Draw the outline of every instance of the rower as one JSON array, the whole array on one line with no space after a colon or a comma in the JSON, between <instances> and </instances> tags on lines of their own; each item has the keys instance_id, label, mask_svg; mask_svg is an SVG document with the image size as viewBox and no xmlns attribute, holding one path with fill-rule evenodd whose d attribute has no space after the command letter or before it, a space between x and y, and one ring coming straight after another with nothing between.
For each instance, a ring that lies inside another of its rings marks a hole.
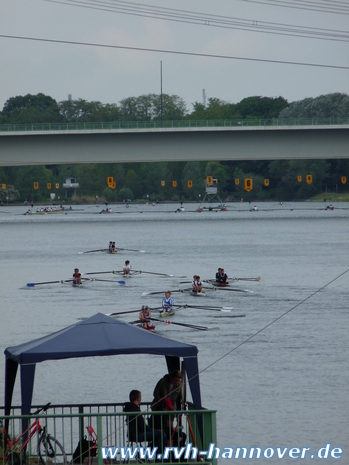
<instances>
[{"instance_id":1,"label":"rower","mask_svg":"<svg viewBox=\"0 0 349 465\"><path fill-rule=\"evenodd\" d=\"M217 283L218 283L222 282L220 280L221 268L218 268L218 272L217 270L215 277Z\"/></svg>"},{"instance_id":2,"label":"rower","mask_svg":"<svg viewBox=\"0 0 349 465\"><path fill-rule=\"evenodd\" d=\"M195 275L193 276L192 287L192 291L195 292L196 292L196 282L197 276Z\"/></svg>"},{"instance_id":3,"label":"rower","mask_svg":"<svg viewBox=\"0 0 349 465\"><path fill-rule=\"evenodd\" d=\"M203 289L203 284L200 278L201 277L197 275L196 278L196 291L197 293L201 293Z\"/></svg>"},{"instance_id":4,"label":"rower","mask_svg":"<svg viewBox=\"0 0 349 465\"><path fill-rule=\"evenodd\" d=\"M225 285L229 283L227 281L228 277L225 273L223 268L221 268L220 278L220 282L221 284L225 284Z\"/></svg>"},{"instance_id":5,"label":"rower","mask_svg":"<svg viewBox=\"0 0 349 465\"><path fill-rule=\"evenodd\" d=\"M196 275L194 275L193 279L193 287L192 291L197 293L201 293L203 288L203 283L201 281L200 276Z\"/></svg>"},{"instance_id":6,"label":"rower","mask_svg":"<svg viewBox=\"0 0 349 465\"><path fill-rule=\"evenodd\" d=\"M115 253L116 252L115 249L115 242L112 242L112 251L110 252Z\"/></svg>"},{"instance_id":7,"label":"rower","mask_svg":"<svg viewBox=\"0 0 349 465\"><path fill-rule=\"evenodd\" d=\"M124 265L123 268L123 274L126 275L130 275L130 272L132 267L129 260L126 260Z\"/></svg>"},{"instance_id":8,"label":"rower","mask_svg":"<svg viewBox=\"0 0 349 465\"><path fill-rule=\"evenodd\" d=\"M109 252L112 252L112 241L110 241L109 244Z\"/></svg>"},{"instance_id":9,"label":"rower","mask_svg":"<svg viewBox=\"0 0 349 465\"><path fill-rule=\"evenodd\" d=\"M168 313L172 311L172 308L174 304L174 300L172 296L171 298L171 290L170 292L169 290L165 292L165 296L162 301L162 312L164 312Z\"/></svg>"},{"instance_id":10,"label":"rower","mask_svg":"<svg viewBox=\"0 0 349 465\"><path fill-rule=\"evenodd\" d=\"M73 278L74 284L81 284L81 275L78 268L75 268L74 271Z\"/></svg>"},{"instance_id":11,"label":"rower","mask_svg":"<svg viewBox=\"0 0 349 465\"><path fill-rule=\"evenodd\" d=\"M146 305L142 305L142 309L140 313L139 314L139 318L143 326L143 328L150 328L151 326L151 321L150 323L151 316L151 312L149 311L149 307Z\"/></svg>"}]
</instances>

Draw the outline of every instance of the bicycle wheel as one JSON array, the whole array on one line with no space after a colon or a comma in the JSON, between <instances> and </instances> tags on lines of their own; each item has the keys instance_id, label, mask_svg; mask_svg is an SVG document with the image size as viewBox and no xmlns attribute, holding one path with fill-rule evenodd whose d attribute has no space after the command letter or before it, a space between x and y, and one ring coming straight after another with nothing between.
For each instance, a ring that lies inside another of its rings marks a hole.
<instances>
[{"instance_id":1,"label":"bicycle wheel","mask_svg":"<svg viewBox=\"0 0 349 465\"><path fill-rule=\"evenodd\" d=\"M38 450L40 459L43 464L66 464L66 457L65 452L61 444L55 438L48 434L42 436L39 441Z\"/></svg>"},{"instance_id":2,"label":"bicycle wheel","mask_svg":"<svg viewBox=\"0 0 349 465\"><path fill-rule=\"evenodd\" d=\"M7 457L6 461L6 465L20 465L20 458L19 454L15 452L11 452Z\"/></svg>"}]
</instances>

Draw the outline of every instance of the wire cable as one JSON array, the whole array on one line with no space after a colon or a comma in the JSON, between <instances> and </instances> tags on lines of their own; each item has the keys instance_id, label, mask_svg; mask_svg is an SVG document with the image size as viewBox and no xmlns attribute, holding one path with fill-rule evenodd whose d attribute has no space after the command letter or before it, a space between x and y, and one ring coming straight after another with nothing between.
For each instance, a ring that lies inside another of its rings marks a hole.
<instances>
[{"instance_id":1,"label":"wire cable","mask_svg":"<svg viewBox=\"0 0 349 465\"><path fill-rule=\"evenodd\" d=\"M124 46L116 45L95 43L72 41L53 39L49 39L23 36L19 36L0 34L0 38L22 40L61 44L86 46L95 47L129 50L146 52L161 53L176 55L201 57L208 58L215 58L231 60L237 60L253 62L294 65L310 67L334 69L349 70L349 66L331 65L327 64L313 63L300 62L280 60L264 59L258 58L242 57L225 55L209 54L193 52L188 52L163 49L158 49L139 47Z\"/></svg>"},{"instance_id":2,"label":"wire cable","mask_svg":"<svg viewBox=\"0 0 349 465\"><path fill-rule=\"evenodd\" d=\"M334 282L349 272L349 269L348 269L333 279L301 301L293 307L285 312L281 315L273 320L262 328L249 337L239 344L202 370L201 369L200 374L201 374L223 359L242 346L270 327L284 317L317 294L326 288Z\"/></svg>"},{"instance_id":3,"label":"wire cable","mask_svg":"<svg viewBox=\"0 0 349 465\"><path fill-rule=\"evenodd\" d=\"M293 25L291 24L277 23L216 15L212 15L184 10L179 10L161 7L156 7L118 0L110 1L112 0L43 0L50 3L56 3L68 6L73 6L101 11L105 11L128 15L144 17L149 17L154 19L168 21L199 25L218 28L241 30L251 32L263 33L315 39L345 42L349 42L349 31L344 31Z\"/></svg>"},{"instance_id":4,"label":"wire cable","mask_svg":"<svg viewBox=\"0 0 349 465\"><path fill-rule=\"evenodd\" d=\"M280 0L266 0L262 1L254 0L239 0L248 3L252 3L261 5L265 5L282 7L300 10L305 10L325 13L329 13L343 15L349 15L349 4L346 2L341 2L322 0L313 1L299 0L286 1Z\"/></svg>"},{"instance_id":5,"label":"wire cable","mask_svg":"<svg viewBox=\"0 0 349 465\"><path fill-rule=\"evenodd\" d=\"M323 290L342 277L349 272L349 268L337 276L294 306L276 318L262 328L230 350L213 362L207 366L203 369L199 371L198 375L196 375L192 378L185 383L188 383L197 376L202 374L218 363L226 357L235 351L270 327L310 299ZM131 420L134 421L140 416L147 414L147 411L142 411ZM164 398L162 398L156 403L160 403ZM110 438L106 437L104 439L108 440ZM172 394L173 390L168 395ZM115 430L116 433L119 430Z\"/></svg>"}]
</instances>

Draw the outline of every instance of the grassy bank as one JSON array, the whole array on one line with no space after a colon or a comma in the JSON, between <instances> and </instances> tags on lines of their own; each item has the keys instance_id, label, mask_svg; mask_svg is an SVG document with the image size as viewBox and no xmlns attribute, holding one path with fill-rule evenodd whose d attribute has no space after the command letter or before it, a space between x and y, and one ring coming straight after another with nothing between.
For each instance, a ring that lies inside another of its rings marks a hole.
<instances>
[{"instance_id":1,"label":"grassy bank","mask_svg":"<svg viewBox=\"0 0 349 465\"><path fill-rule=\"evenodd\" d=\"M325 198L327 203L328 202L349 202L349 192L347 193L325 193L319 194L309 199L311 201L324 201Z\"/></svg>"}]
</instances>

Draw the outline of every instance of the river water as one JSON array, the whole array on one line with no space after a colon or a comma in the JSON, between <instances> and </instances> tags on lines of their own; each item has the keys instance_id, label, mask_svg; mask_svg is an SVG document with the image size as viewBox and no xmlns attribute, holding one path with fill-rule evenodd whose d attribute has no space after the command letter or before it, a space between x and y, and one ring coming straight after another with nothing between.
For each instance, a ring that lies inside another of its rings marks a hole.
<instances>
[{"instance_id":1,"label":"river water","mask_svg":"<svg viewBox=\"0 0 349 465\"><path fill-rule=\"evenodd\" d=\"M229 277L262 277L262 282L240 282L235 286L253 291L249 293L220 291L208 293L199 304L235 307L230 313L187 309L178 311L172 321L208 326L209 331L198 331L179 326L157 324L157 334L198 346L203 406L217 410L218 443L222 447L310 447L314 450L327 444L344 448L342 463L348 463L349 360L349 272L349 204L335 204L335 210L326 210L324 203L275 204L263 203L253 212L250 204L231 204L227 212L194 212L196 205L186 205L186 213L176 213L173 205L113 206L113 215L98 214L103 207L77 206L66 215L40 215L24 216L25 207L0 207L0 268L1 284L0 339L2 349L31 340L75 323L98 312L106 313L138 309L141 305L160 306L162 296L140 297L143 291L162 291L179 288L175 278L164 278L145 274L129 279L124 287L108 282L92 282L81 288L60 284L26 287L27 282L52 281L71 278L74 266L85 272L121 269L125 260L129 259L134 269L179 275L213 277L218 267L224 267ZM142 390L144 401L151 401L154 384L166 372L165 359L153 356L124 356L45 362L37 366L33 403L108 402L124 402L132 388ZM115 240L118 248L143 249L146 253L124 252L113 255L101 253L78 254L83 251L107 247L110 240ZM198 305L198 298L174 293L175 303ZM0 357L0 391L4 392L4 357ZM19 383L17 379L14 404L20 403ZM104 279L123 279L103 274ZM132 321L136 317L128 315L123 320ZM290 459L283 459L284 464L294 462ZM308 457L303 462L315 462ZM231 318L243 314L244 318Z\"/></svg>"}]
</instances>

